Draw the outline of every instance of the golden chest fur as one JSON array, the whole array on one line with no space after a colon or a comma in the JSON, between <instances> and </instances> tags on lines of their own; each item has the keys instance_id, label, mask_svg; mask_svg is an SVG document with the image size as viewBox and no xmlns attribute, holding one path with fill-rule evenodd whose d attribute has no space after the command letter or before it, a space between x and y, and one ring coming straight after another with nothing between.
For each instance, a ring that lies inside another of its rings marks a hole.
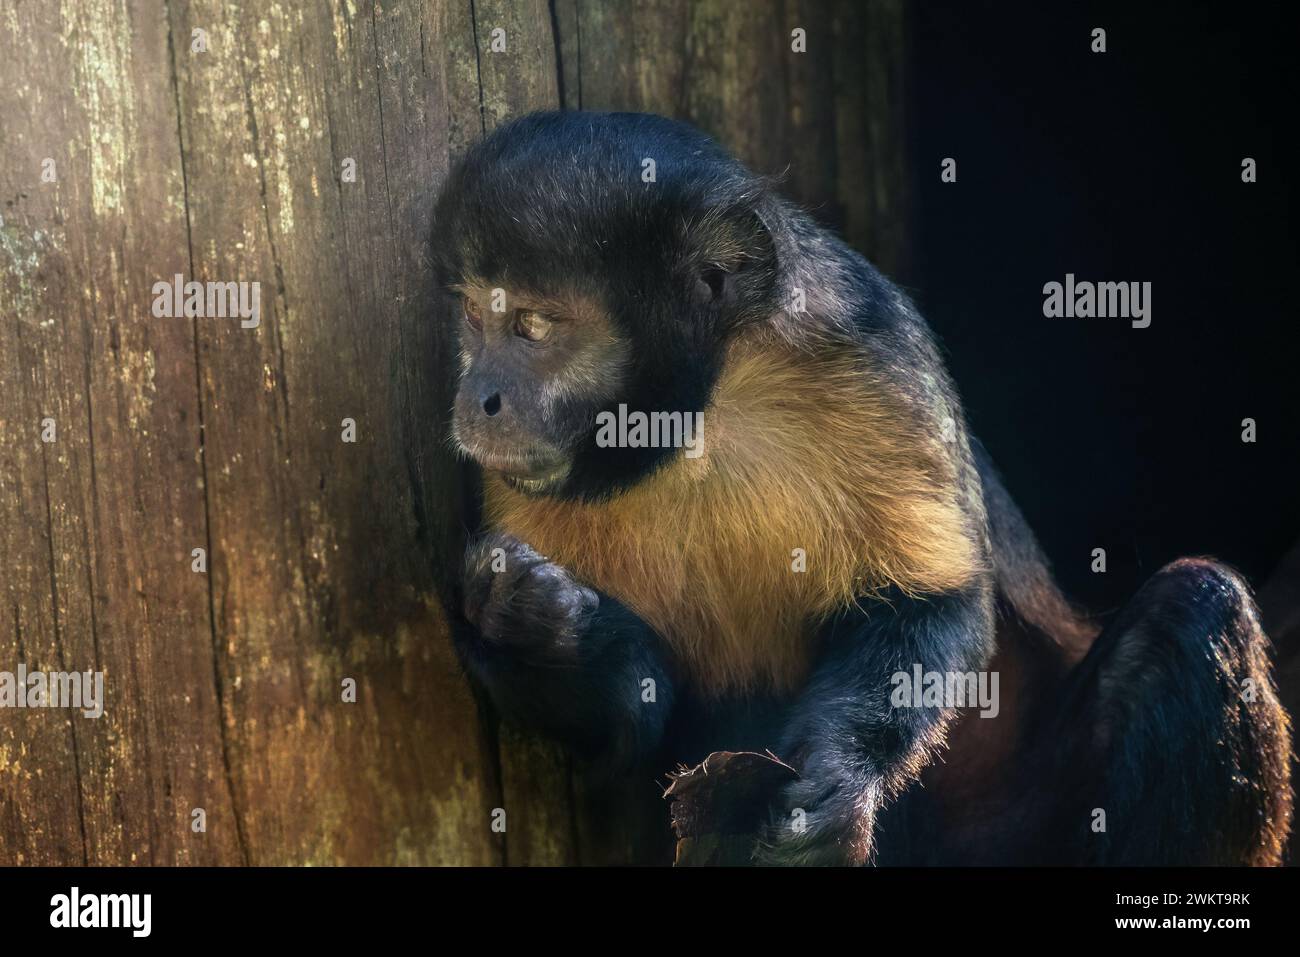
<instances>
[{"instance_id":1,"label":"golden chest fur","mask_svg":"<svg viewBox=\"0 0 1300 957\"><path fill-rule=\"evenodd\" d=\"M671 644L686 679L703 692L793 690L806 678L814 626L827 614L892 583L914 594L956 587L970 580L977 558L955 491L949 453L875 375L863 356L811 356L761 332L734 344L703 420L703 455L692 459L681 454L635 488L605 502L585 503L526 496L489 475L485 489L488 520L633 610Z\"/></svg>"}]
</instances>

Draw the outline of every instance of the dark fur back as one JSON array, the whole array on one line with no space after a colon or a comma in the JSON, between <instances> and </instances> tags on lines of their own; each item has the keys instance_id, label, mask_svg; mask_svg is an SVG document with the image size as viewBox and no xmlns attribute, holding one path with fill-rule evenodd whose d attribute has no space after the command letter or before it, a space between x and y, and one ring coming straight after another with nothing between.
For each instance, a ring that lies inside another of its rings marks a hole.
<instances>
[{"instance_id":1,"label":"dark fur back","mask_svg":"<svg viewBox=\"0 0 1300 957\"><path fill-rule=\"evenodd\" d=\"M1070 664L1076 662L1085 655L1099 629L1066 599L1055 582L1049 564L1025 518L1006 489L987 451L977 439L971 439L972 452L982 485L995 573L1000 602L1021 624L1055 643Z\"/></svg>"}]
</instances>

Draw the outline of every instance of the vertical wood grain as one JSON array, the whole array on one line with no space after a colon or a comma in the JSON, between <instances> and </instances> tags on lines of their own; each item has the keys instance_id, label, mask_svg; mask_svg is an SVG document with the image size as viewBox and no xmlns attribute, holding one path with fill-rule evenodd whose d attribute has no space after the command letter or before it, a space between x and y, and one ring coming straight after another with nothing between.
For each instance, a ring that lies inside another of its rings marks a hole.
<instances>
[{"instance_id":1,"label":"vertical wood grain","mask_svg":"<svg viewBox=\"0 0 1300 957\"><path fill-rule=\"evenodd\" d=\"M58 709L0 710L0 864L544 864L663 861L668 838L655 780L595 789L558 748L499 723L470 690L449 644L439 593L458 566L465 490L444 438L453 377L428 268L431 202L450 165L476 140L512 116L557 106L655 111L697 122L762 172L786 174L787 190L888 265L901 247L898 2L648 0L638 3L526 0L227 2L223 0L10 0L0 11L0 670L104 671L107 703L100 720ZM243 329L237 319L154 317L152 284L182 279L260 283L261 326ZM806 26L810 52L790 54L789 30ZM207 550L207 573L190 570L194 548ZM506 810L507 833L492 832L493 809ZM207 832L190 829L193 809L206 811ZM356 681L357 703L342 701L343 680ZM342 442L343 419L355 421L357 442ZM43 419L55 420L56 441L41 441ZM41 182L47 159L58 178Z\"/></svg>"}]
</instances>

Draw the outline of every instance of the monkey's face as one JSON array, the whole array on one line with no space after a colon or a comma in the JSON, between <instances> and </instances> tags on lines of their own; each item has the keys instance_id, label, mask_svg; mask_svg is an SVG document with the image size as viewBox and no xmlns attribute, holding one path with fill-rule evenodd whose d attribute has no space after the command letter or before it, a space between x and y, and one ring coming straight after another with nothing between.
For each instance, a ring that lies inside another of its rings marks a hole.
<instances>
[{"instance_id":1,"label":"monkey's face","mask_svg":"<svg viewBox=\"0 0 1300 957\"><path fill-rule=\"evenodd\" d=\"M454 405L453 435L460 448L486 469L501 474L511 485L531 493L549 492L564 483L579 447L589 432L599 410L621 392L631 351L629 340L619 335L600 304L581 294L549 296L467 282L457 286L461 377Z\"/></svg>"},{"instance_id":2,"label":"monkey's face","mask_svg":"<svg viewBox=\"0 0 1300 957\"><path fill-rule=\"evenodd\" d=\"M452 317L461 358L461 376L453 414L453 437L463 451L525 492L577 497L598 497L641 480L678 451L660 444L600 441L601 413L698 414L708 403L731 332L771 314L775 297L775 244L757 211L764 185L700 133L662 118L629 114L534 114L499 128L474 146L447 178L435 209L432 251L439 283L459 298Z\"/></svg>"}]
</instances>

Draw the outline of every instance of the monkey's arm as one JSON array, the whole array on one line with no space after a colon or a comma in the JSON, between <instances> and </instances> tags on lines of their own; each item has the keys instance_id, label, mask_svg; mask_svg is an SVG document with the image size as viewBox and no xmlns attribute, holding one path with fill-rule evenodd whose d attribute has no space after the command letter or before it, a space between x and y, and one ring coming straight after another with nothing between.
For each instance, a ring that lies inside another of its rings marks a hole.
<instances>
[{"instance_id":1,"label":"monkey's arm","mask_svg":"<svg viewBox=\"0 0 1300 957\"><path fill-rule=\"evenodd\" d=\"M658 745L674 700L663 641L643 622L619 602L578 582L567 569L546 560L528 545L509 535L492 532L474 541L467 550L463 582L463 619L454 629L456 644L467 669L485 688L496 707L512 722L544 732L610 771L625 767Z\"/></svg>"},{"instance_id":2,"label":"monkey's arm","mask_svg":"<svg viewBox=\"0 0 1300 957\"><path fill-rule=\"evenodd\" d=\"M924 672L965 672L982 668L991 640L993 621L987 590L977 585L969 590L912 599L893 591L881 601L863 601L863 607L843 611L824 626L820 646L822 650L806 688L790 712L776 754L799 772L801 778L785 788L757 860L771 864L861 864L870 854L876 813L885 799L912 783L941 739L951 711L933 707L894 707L892 676L902 671L910 676L918 663Z\"/></svg>"}]
</instances>

